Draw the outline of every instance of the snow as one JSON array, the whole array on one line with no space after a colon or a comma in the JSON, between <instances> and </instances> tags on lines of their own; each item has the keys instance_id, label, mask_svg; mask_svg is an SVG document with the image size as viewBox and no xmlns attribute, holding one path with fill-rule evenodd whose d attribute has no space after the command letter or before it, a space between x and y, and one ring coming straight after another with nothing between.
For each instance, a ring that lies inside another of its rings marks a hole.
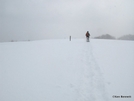
<instances>
[{"instance_id":1,"label":"snow","mask_svg":"<svg viewBox=\"0 0 134 101\"><path fill-rule=\"evenodd\" d=\"M134 53L133 55L134 49L134 42L132 41L105 40L101 40L93 39L89 42L84 39L72 39L72 41L65 39L58 39L56 40L44 40L40 41L18 42L0 43L0 101L134 101L134 78ZM114 94L116 96L131 96L131 98L113 98Z\"/></svg>"},{"instance_id":2,"label":"snow","mask_svg":"<svg viewBox=\"0 0 134 101\"><path fill-rule=\"evenodd\" d=\"M132 101L134 100L133 95L134 97L134 42L132 41L112 41L114 40L108 41L103 40L99 41L94 41L92 46L93 48L95 59L96 59L98 64L103 72L103 76L105 79L105 85L109 94L109 98L113 95L119 95L117 96L124 95L131 95L132 98L130 99L112 99L109 101L116 101L114 100L123 101Z\"/></svg>"}]
</instances>

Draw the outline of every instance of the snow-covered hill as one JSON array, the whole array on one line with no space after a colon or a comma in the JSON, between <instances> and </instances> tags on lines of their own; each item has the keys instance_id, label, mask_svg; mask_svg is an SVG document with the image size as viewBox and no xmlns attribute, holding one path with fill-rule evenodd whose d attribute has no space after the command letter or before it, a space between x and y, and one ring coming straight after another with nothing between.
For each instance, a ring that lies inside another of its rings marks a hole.
<instances>
[{"instance_id":1,"label":"snow-covered hill","mask_svg":"<svg viewBox=\"0 0 134 101\"><path fill-rule=\"evenodd\" d=\"M4 43L0 43L0 101L134 101L134 56L134 42L130 41L105 40L92 39L89 43L82 39L74 39L71 41L64 39L62 40L50 40L38 41L24 42ZM126 96L131 96L131 98L121 98L121 95ZM120 98L115 98L115 96L120 96Z\"/></svg>"}]
</instances>

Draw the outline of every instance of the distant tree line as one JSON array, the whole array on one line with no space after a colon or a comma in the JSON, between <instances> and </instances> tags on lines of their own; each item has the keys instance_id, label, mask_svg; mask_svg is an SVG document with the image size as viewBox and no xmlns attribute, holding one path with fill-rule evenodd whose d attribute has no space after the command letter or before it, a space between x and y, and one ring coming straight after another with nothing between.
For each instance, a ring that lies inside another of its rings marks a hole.
<instances>
[{"instance_id":1,"label":"distant tree line","mask_svg":"<svg viewBox=\"0 0 134 101\"><path fill-rule=\"evenodd\" d=\"M97 36L99 37L93 37L96 39L116 39L116 38L108 34L104 34L106 35Z\"/></svg>"},{"instance_id":2,"label":"distant tree line","mask_svg":"<svg viewBox=\"0 0 134 101\"><path fill-rule=\"evenodd\" d=\"M121 40L134 40L134 35L128 34L130 35L125 35L118 38L115 38L115 37L108 34L104 34L106 35L100 35L102 36L93 37L96 39L111 39L116 40L114 39Z\"/></svg>"},{"instance_id":3,"label":"distant tree line","mask_svg":"<svg viewBox=\"0 0 134 101\"><path fill-rule=\"evenodd\" d=\"M19 42L16 40L11 40L11 42ZM20 40L23 41L31 41L29 40Z\"/></svg>"},{"instance_id":4,"label":"distant tree line","mask_svg":"<svg viewBox=\"0 0 134 101\"><path fill-rule=\"evenodd\" d=\"M128 34L130 35L125 35L120 37L120 38L117 39L122 40L134 40L134 35Z\"/></svg>"}]
</instances>

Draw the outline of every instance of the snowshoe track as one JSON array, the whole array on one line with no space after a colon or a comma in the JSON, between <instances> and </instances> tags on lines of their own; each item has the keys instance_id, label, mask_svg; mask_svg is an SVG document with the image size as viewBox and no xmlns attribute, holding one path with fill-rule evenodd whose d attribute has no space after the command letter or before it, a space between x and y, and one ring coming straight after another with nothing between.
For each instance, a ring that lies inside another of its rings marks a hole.
<instances>
[{"instance_id":1,"label":"snowshoe track","mask_svg":"<svg viewBox=\"0 0 134 101\"><path fill-rule=\"evenodd\" d=\"M80 89L79 87L78 97L77 101L108 101L108 99L105 91L105 87L102 74L101 73L100 67L98 66L96 61L95 60L92 52L92 48L91 43L86 43L88 44L85 44L87 48L85 49L84 50L84 57L85 57L83 61L85 63L83 74L81 80Z\"/></svg>"}]
</instances>

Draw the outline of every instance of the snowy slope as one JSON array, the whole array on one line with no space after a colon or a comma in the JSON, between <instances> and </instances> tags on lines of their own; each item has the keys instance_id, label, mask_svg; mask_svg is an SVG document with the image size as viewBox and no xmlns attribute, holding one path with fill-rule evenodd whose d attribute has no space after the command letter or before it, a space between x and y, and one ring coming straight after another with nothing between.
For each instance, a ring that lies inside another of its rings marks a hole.
<instances>
[{"instance_id":1,"label":"snowy slope","mask_svg":"<svg viewBox=\"0 0 134 101\"><path fill-rule=\"evenodd\" d=\"M71 41L64 39L62 40L53 40L35 41L27 42L5 43L0 43L0 101L118 101L133 101L134 91L134 86L133 88L134 82L133 77L134 65L133 60L134 62L134 42L129 41L124 41L94 40L92 39L90 43L86 43L84 39L75 39ZM112 95L122 95L131 95L133 98L122 98L124 99L118 98L113 98Z\"/></svg>"},{"instance_id":2,"label":"snowy slope","mask_svg":"<svg viewBox=\"0 0 134 101\"><path fill-rule=\"evenodd\" d=\"M134 41L127 41L103 40L94 40L92 43L92 47L95 58L99 66L103 72L103 76L105 79L105 85L107 89L107 91L109 95L110 101L134 101L134 65ZM131 98L113 98L114 95L119 96L123 95L124 96L131 96Z\"/></svg>"}]
</instances>

